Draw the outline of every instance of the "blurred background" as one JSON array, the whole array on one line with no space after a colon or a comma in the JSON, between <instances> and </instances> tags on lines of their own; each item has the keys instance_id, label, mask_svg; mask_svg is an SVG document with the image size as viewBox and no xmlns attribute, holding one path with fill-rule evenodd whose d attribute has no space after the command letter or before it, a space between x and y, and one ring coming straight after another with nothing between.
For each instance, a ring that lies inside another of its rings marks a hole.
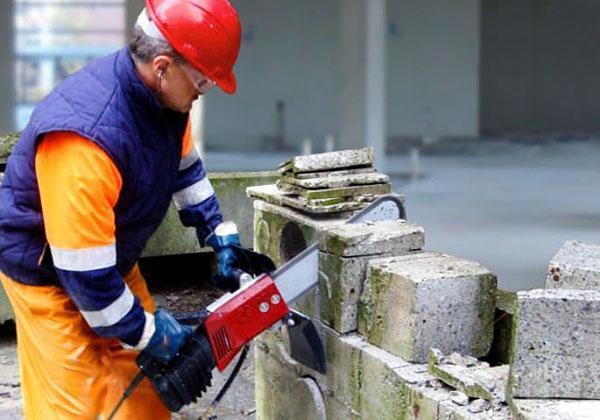
<instances>
[{"instance_id":1,"label":"blurred background","mask_svg":"<svg viewBox=\"0 0 600 420\"><path fill-rule=\"evenodd\" d=\"M542 287L548 262L565 240L574 239L600 243L599 153L600 111L600 2L591 0L234 0L243 23L243 44L236 70L239 89L234 97L214 90L195 107L194 121L209 171L271 170L291 155L367 146L374 147L380 171L391 174L395 190L407 195L408 218L426 227L428 249L444 251L481 262L499 275L500 287L513 290ZM131 26L143 6L143 0L0 0L0 132L22 130L33 108L59 81L86 63L124 46Z\"/></svg>"}]
</instances>

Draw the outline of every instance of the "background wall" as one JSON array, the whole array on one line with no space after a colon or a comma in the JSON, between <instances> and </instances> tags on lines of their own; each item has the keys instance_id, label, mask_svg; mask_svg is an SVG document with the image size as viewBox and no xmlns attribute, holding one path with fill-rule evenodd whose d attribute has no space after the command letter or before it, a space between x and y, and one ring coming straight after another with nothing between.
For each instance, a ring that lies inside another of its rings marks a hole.
<instances>
[{"instance_id":1,"label":"background wall","mask_svg":"<svg viewBox=\"0 0 600 420\"><path fill-rule=\"evenodd\" d=\"M482 92L481 123L483 134L495 134L507 132L600 131L600 119L598 115L600 92L600 25L600 3L596 0L484 0L482 4Z\"/></svg>"},{"instance_id":2,"label":"background wall","mask_svg":"<svg viewBox=\"0 0 600 420\"><path fill-rule=\"evenodd\" d=\"M336 52L338 41L337 21L339 1L297 0L261 0L245 1L233 1L240 14L243 25L243 43L236 71L238 78L238 93L232 97L221 93L209 94L206 99L206 125L207 147L234 149L258 148L276 135L276 101L283 100L285 104L286 135L288 142L299 144L304 137L311 137L315 140L323 138L336 130L338 118L335 98L338 87L337 81L338 75Z\"/></svg>"},{"instance_id":3,"label":"background wall","mask_svg":"<svg viewBox=\"0 0 600 420\"><path fill-rule=\"evenodd\" d=\"M476 0L455 0L450 2L442 0L405 0L388 2L389 29L388 42L388 133L389 137L402 136L477 136L479 132L479 60L480 2Z\"/></svg>"}]
</instances>

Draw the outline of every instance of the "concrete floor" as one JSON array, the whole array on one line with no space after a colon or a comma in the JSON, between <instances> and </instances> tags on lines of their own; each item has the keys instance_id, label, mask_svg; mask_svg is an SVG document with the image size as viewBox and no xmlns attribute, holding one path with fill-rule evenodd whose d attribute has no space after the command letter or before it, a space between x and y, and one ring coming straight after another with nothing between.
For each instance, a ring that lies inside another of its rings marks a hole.
<instances>
[{"instance_id":1,"label":"concrete floor","mask_svg":"<svg viewBox=\"0 0 600 420\"><path fill-rule=\"evenodd\" d=\"M565 142L543 140L543 144L536 144L505 141L483 141L435 149L433 154L422 154L419 160L421 178L408 182L405 175L411 171L411 160L405 155L388 156L385 172L391 175L394 189L407 195L408 219L424 226L426 231L426 249L445 252L480 262L499 275L499 286L509 290L520 290L543 287L548 262L566 240L573 239L600 243L600 197L595 187L600 184L600 141ZM209 170L271 170L295 153L210 153L204 158Z\"/></svg>"}]
</instances>

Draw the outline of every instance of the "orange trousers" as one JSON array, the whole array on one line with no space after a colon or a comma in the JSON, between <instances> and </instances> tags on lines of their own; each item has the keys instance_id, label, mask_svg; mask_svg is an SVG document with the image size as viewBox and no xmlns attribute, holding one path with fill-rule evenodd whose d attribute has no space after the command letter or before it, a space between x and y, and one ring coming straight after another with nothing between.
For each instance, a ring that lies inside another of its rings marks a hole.
<instances>
[{"instance_id":1,"label":"orange trousers","mask_svg":"<svg viewBox=\"0 0 600 420\"><path fill-rule=\"evenodd\" d=\"M106 419L138 369L135 363L137 352L123 349L117 340L103 338L94 333L84 320L75 305L63 289L53 286L29 286L14 281L0 273L0 278L14 311L17 334L17 346L25 420L76 419ZM114 419L170 419L171 414L161 402L148 381L144 379L120 408ZM140 300L146 311L154 313L154 304L137 264L125 278L131 290Z\"/></svg>"}]
</instances>

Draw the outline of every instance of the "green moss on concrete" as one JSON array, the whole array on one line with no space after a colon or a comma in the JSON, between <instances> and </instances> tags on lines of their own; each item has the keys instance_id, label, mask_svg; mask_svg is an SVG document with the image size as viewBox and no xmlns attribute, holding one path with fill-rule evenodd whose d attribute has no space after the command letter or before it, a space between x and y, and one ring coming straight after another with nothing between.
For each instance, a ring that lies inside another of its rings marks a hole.
<instances>
[{"instance_id":1,"label":"green moss on concrete","mask_svg":"<svg viewBox=\"0 0 600 420\"><path fill-rule=\"evenodd\" d=\"M510 342L508 358L511 369L515 361L515 353L514 349L516 348L517 344L517 331L519 320L519 311L520 309L517 301L510 326ZM510 402L514 391L515 384L513 378L513 376L510 372L507 385L507 401Z\"/></svg>"},{"instance_id":2,"label":"green moss on concrete","mask_svg":"<svg viewBox=\"0 0 600 420\"><path fill-rule=\"evenodd\" d=\"M357 186L351 187L337 188L318 190L303 190L302 195L308 200L343 198L366 194L381 195L391 193L391 188L390 184L375 184L373 185Z\"/></svg>"},{"instance_id":3,"label":"green moss on concrete","mask_svg":"<svg viewBox=\"0 0 600 420\"><path fill-rule=\"evenodd\" d=\"M333 327L336 331L340 331L341 325L343 294L343 289L341 284L339 284L339 277L343 275L343 262L342 258L326 253L319 253L319 290L321 298L320 303L320 310L321 318L324 322Z\"/></svg>"},{"instance_id":4,"label":"green moss on concrete","mask_svg":"<svg viewBox=\"0 0 600 420\"><path fill-rule=\"evenodd\" d=\"M4 288L0 286L0 325L6 321L14 319L12 308L5 293Z\"/></svg>"},{"instance_id":5,"label":"green moss on concrete","mask_svg":"<svg viewBox=\"0 0 600 420\"><path fill-rule=\"evenodd\" d=\"M509 314L513 314L515 310L517 302L517 292L506 291L501 289L497 289L496 296L496 307L501 310Z\"/></svg>"},{"instance_id":6,"label":"green moss on concrete","mask_svg":"<svg viewBox=\"0 0 600 420\"><path fill-rule=\"evenodd\" d=\"M391 286L392 279L392 275L376 267L372 267L359 303L358 310L358 331L366 337L369 342L378 345L386 340L385 335L392 331L394 326L389 324L389 317L386 316L388 308L394 307L397 303L390 301L390 297L389 290ZM411 334L414 332L411 328L405 335L405 340L401 343L395 343L398 353L409 361L413 356L413 351L412 344L413 338Z\"/></svg>"},{"instance_id":7,"label":"green moss on concrete","mask_svg":"<svg viewBox=\"0 0 600 420\"><path fill-rule=\"evenodd\" d=\"M0 163L6 162L14 146L18 140L20 136L21 132L10 132L6 133L0 134Z\"/></svg>"}]
</instances>

